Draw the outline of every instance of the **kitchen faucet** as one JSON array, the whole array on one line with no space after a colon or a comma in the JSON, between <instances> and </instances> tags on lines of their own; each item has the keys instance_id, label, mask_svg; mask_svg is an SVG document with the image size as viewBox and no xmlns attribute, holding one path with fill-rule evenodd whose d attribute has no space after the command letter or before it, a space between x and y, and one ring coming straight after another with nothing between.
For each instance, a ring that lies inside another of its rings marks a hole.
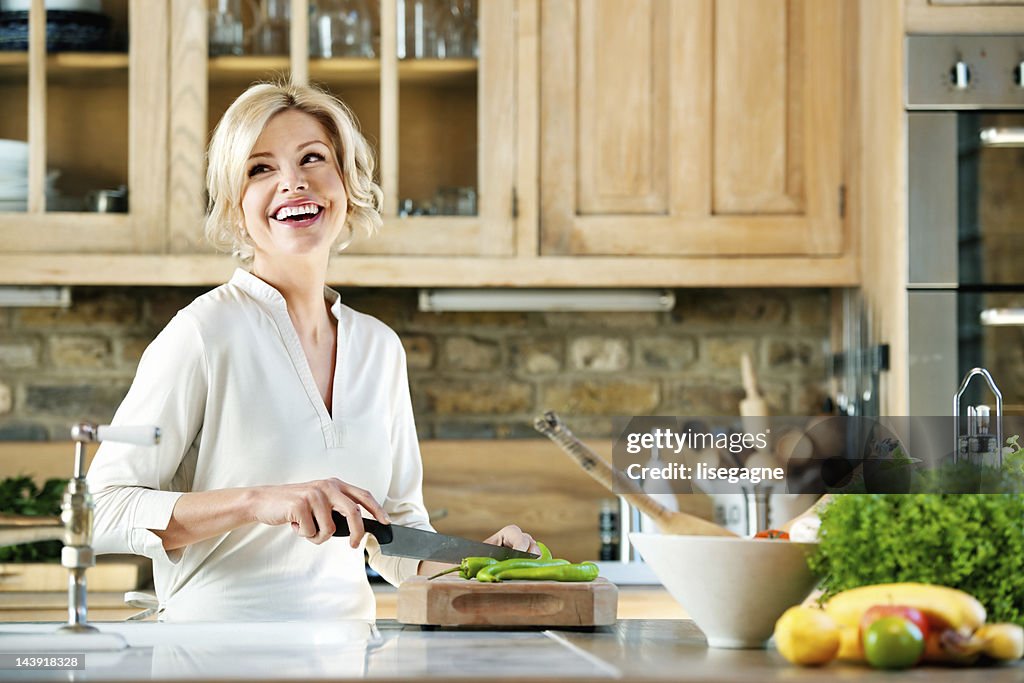
<instances>
[{"instance_id":1,"label":"kitchen faucet","mask_svg":"<svg viewBox=\"0 0 1024 683\"><path fill-rule=\"evenodd\" d=\"M85 421L72 426L71 435L75 443L74 470L63 497L60 517L37 517L0 514L0 546L14 545L50 540L63 540L61 564L69 570L68 589L68 623L57 630L62 633L95 633L99 630L87 623L86 569L95 565L95 555L92 545L94 504L85 479L85 445L90 442L111 441L152 446L160 441L160 429L153 426L100 426Z\"/></svg>"}]
</instances>

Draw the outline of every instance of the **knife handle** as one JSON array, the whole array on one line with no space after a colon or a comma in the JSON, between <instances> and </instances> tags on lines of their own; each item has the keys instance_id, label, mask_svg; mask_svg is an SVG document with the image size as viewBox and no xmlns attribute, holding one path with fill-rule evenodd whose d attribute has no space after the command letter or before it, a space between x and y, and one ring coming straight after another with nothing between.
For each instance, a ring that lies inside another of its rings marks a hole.
<instances>
[{"instance_id":1,"label":"knife handle","mask_svg":"<svg viewBox=\"0 0 1024 683\"><path fill-rule=\"evenodd\" d=\"M393 539L393 533L390 525L384 524L372 518L362 518L365 531L373 535L377 540L379 544L385 544L390 543ZM338 537L345 537L350 535L350 531L347 518L337 511L332 509L332 518L336 526L333 536Z\"/></svg>"}]
</instances>

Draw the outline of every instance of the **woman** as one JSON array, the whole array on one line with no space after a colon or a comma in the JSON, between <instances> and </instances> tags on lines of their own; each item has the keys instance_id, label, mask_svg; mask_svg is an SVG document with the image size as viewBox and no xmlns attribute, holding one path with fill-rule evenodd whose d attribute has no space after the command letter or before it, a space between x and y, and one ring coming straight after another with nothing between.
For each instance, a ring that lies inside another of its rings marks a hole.
<instances>
[{"instance_id":1,"label":"woman","mask_svg":"<svg viewBox=\"0 0 1024 683\"><path fill-rule=\"evenodd\" d=\"M363 533L361 515L430 530L421 492L422 469L409 394L404 351L397 335L378 320L346 307L325 283L330 251L346 246L356 231L371 235L380 227L381 190L373 181L373 159L348 110L334 98L311 87L262 84L251 87L232 104L215 130L209 149L207 183L211 203L205 232L215 245L229 245L251 270L237 270L230 282L204 295L179 312L146 350L131 388L115 416L114 424L155 424L163 430L160 445L150 448L102 443L87 477L96 500L95 545L98 552L128 552L151 557L162 620L308 619L375 618L374 600L364 573L364 545L372 567L392 584L440 568L436 564L383 556L373 537ZM537 544L517 527L509 525L487 541L536 552ZM348 540L333 539L332 509L345 515L353 532Z\"/></svg>"}]
</instances>

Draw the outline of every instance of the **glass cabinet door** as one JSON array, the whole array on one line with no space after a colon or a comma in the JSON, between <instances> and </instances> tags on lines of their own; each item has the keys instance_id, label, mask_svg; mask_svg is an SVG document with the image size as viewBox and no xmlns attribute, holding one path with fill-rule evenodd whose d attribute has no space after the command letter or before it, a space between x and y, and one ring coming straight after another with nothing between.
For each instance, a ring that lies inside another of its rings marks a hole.
<instances>
[{"instance_id":1,"label":"glass cabinet door","mask_svg":"<svg viewBox=\"0 0 1024 683\"><path fill-rule=\"evenodd\" d=\"M97 252L114 253L159 251L162 246L165 190L166 146L163 136L166 107L166 7L137 0L84 1L78 10L47 9L41 0L9 0L0 14L0 96L3 109L0 124L0 250L7 252Z\"/></svg>"},{"instance_id":2,"label":"glass cabinet door","mask_svg":"<svg viewBox=\"0 0 1024 683\"><path fill-rule=\"evenodd\" d=\"M173 0L171 144L176 160L187 155L193 162L172 167L170 203L172 249L179 252L210 252L200 239L204 190L203 146L228 105L254 81L283 80L318 85L343 101L352 110L377 159L377 179L384 191L384 229L371 240L357 239L346 254L413 255L512 254L516 136L515 105L515 1L503 0Z\"/></svg>"}]
</instances>

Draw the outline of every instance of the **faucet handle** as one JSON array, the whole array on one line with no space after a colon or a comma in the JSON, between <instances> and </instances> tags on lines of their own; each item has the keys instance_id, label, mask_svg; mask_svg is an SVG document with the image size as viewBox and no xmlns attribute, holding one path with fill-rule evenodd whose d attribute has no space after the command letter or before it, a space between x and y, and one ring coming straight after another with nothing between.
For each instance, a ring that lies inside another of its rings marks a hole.
<instances>
[{"instance_id":1,"label":"faucet handle","mask_svg":"<svg viewBox=\"0 0 1024 683\"><path fill-rule=\"evenodd\" d=\"M159 443L161 435L159 427L153 426L117 426L103 425L98 428L98 441L109 441L139 445L154 445Z\"/></svg>"},{"instance_id":2,"label":"faucet handle","mask_svg":"<svg viewBox=\"0 0 1024 683\"><path fill-rule=\"evenodd\" d=\"M160 442L160 428L155 426L126 426L96 425L92 423L80 423L73 426L71 432L73 440L81 442L95 442L108 441L126 443L138 445L154 445Z\"/></svg>"}]
</instances>

